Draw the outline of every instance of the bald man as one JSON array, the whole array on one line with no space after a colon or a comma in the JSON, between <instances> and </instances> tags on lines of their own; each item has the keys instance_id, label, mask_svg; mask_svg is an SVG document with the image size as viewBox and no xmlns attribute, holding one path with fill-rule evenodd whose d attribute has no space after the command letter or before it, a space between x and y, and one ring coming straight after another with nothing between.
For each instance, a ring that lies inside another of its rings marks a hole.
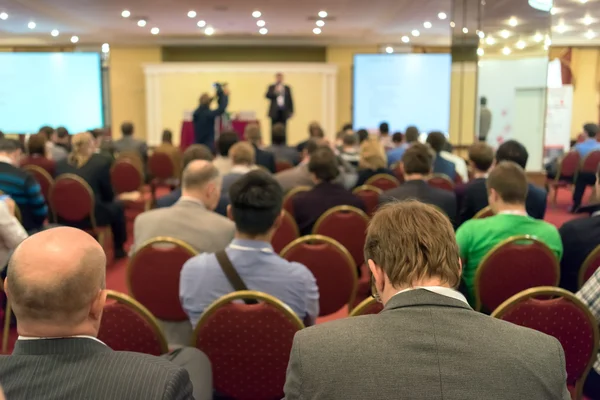
<instances>
[{"instance_id":1,"label":"bald man","mask_svg":"<svg viewBox=\"0 0 600 400\"><path fill-rule=\"evenodd\" d=\"M113 351L96 338L99 328L106 299L105 280L106 257L102 248L89 234L75 228L61 227L40 232L23 241L15 251L9 264L7 277L4 286L16 317L19 336L12 355L0 357L0 378L7 398L13 400L40 399L49 400L80 399L95 400L118 399L137 400L192 399L192 385L188 371L163 358L137 353ZM211 387L204 389L210 393Z\"/></svg>"}]
</instances>

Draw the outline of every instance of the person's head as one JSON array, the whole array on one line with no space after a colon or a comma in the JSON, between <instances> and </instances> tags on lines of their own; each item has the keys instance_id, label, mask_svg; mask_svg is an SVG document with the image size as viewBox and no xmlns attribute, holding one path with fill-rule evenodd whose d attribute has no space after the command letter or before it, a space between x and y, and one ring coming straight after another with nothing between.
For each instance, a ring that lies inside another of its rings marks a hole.
<instances>
[{"instance_id":1,"label":"person's head","mask_svg":"<svg viewBox=\"0 0 600 400\"><path fill-rule=\"evenodd\" d=\"M302 155L303 160L309 160L312 155L317 149L323 145L320 139L310 139L306 144L303 150Z\"/></svg>"},{"instance_id":2,"label":"person's head","mask_svg":"<svg viewBox=\"0 0 600 400\"><path fill-rule=\"evenodd\" d=\"M249 238L255 238L260 237L264 240L270 242L271 237L280 224L282 218L283 190L276 180L265 171L255 170L246 174L234 182L229 190L230 204L227 211L228 217L235 222L237 233Z\"/></svg>"},{"instance_id":3,"label":"person's head","mask_svg":"<svg viewBox=\"0 0 600 400\"><path fill-rule=\"evenodd\" d=\"M63 144L67 144L69 141L69 134L68 130L64 127L59 127L55 130L55 134L53 137L54 142Z\"/></svg>"},{"instance_id":4,"label":"person's head","mask_svg":"<svg viewBox=\"0 0 600 400\"><path fill-rule=\"evenodd\" d=\"M80 335L97 336L106 299L105 280L106 257L104 250L94 238L84 231L69 227L59 227L42 231L28 238L19 245L11 257L8 268L8 274L4 284L7 295L11 302L13 312L18 320L18 331L20 335L34 337L64 337Z\"/></svg>"},{"instance_id":5,"label":"person's head","mask_svg":"<svg viewBox=\"0 0 600 400\"><path fill-rule=\"evenodd\" d=\"M527 163L528 157L528 153L525 147L520 143L515 140L510 140L501 144L498 148L495 155L495 162L499 163L503 161L511 161L521 166L524 170Z\"/></svg>"},{"instance_id":6,"label":"person's head","mask_svg":"<svg viewBox=\"0 0 600 400\"><path fill-rule=\"evenodd\" d=\"M428 136L426 141L431 147L435 152L436 154L439 153L444 150L444 147L446 143L446 139L443 133L439 132L435 131L437 132L431 132Z\"/></svg>"},{"instance_id":7,"label":"person's head","mask_svg":"<svg viewBox=\"0 0 600 400\"><path fill-rule=\"evenodd\" d=\"M469 166L476 172L485 173L490 169L493 163L494 159L494 154L493 150L491 146L484 142L479 142L470 146L468 153L469 162Z\"/></svg>"},{"instance_id":8,"label":"person's head","mask_svg":"<svg viewBox=\"0 0 600 400\"><path fill-rule=\"evenodd\" d=\"M162 135L162 143L168 144L172 144L172 139L173 135L171 131L172 130L164 129Z\"/></svg>"},{"instance_id":9,"label":"person's head","mask_svg":"<svg viewBox=\"0 0 600 400\"><path fill-rule=\"evenodd\" d=\"M418 128L415 126L410 126L406 128L405 134L406 142L409 143L414 143L418 141L419 139L420 134Z\"/></svg>"},{"instance_id":10,"label":"person's head","mask_svg":"<svg viewBox=\"0 0 600 400\"><path fill-rule=\"evenodd\" d=\"M195 160L203 160L207 161L212 162L214 158L212 153L210 149L206 146L201 144L193 144L187 148L183 153L182 157L183 169L191 162Z\"/></svg>"},{"instance_id":11,"label":"person's head","mask_svg":"<svg viewBox=\"0 0 600 400\"><path fill-rule=\"evenodd\" d=\"M361 129L357 131L357 135L358 137L359 143L361 143L369 138L369 132L365 129Z\"/></svg>"},{"instance_id":12,"label":"person's head","mask_svg":"<svg viewBox=\"0 0 600 400\"><path fill-rule=\"evenodd\" d=\"M5 135L3 131L0 131L0 139L2 139L6 136Z\"/></svg>"},{"instance_id":13,"label":"person's head","mask_svg":"<svg viewBox=\"0 0 600 400\"><path fill-rule=\"evenodd\" d=\"M392 137L392 141L395 146L398 146L402 144L404 137L405 136L401 133L403 132L395 132Z\"/></svg>"},{"instance_id":14,"label":"person's head","mask_svg":"<svg viewBox=\"0 0 600 400\"><path fill-rule=\"evenodd\" d=\"M124 122L121 126L121 131L123 136L128 137L133 135L134 131L134 127L133 123L129 122Z\"/></svg>"},{"instance_id":15,"label":"person's head","mask_svg":"<svg viewBox=\"0 0 600 400\"><path fill-rule=\"evenodd\" d=\"M487 104L487 98L482 96L480 99L480 105L482 106L486 106Z\"/></svg>"},{"instance_id":16,"label":"person's head","mask_svg":"<svg viewBox=\"0 0 600 400\"><path fill-rule=\"evenodd\" d=\"M52 127L48 126L42 126L37 133L42 134L47 138L45 139L50 140L54 132L54 130Z\"/></svg>"},{"instance_id":17,"label":"person's head","mask_svg":"<svg viewBox=\"0 0 600 400\"><path fill-rule=\"evenodd\" d=\"M528 190L528 182L523 168L514 162L510 161L501 161L492 169L486 181L486 185L488 193L488 200L491 207L496 213L500 211L506 206L519 206L524 208Z\"/></svg>"},{"instance_id":18,"label":"person's head","mask_svg":"<svg viewBox=\"0 0 600 400\"><path fill-rule=\"evenodd\" d=\"M407 179L409 175L416 175L416 178L420 178L431 173L433 165L433 156L428 146L422 143L416 142L405 151L402 158L402 167Z\"/></svg>"},{"instance_id":19,"label":"person's head","mask_svg":"<svg viewBox=\"0 0 600 400\"><path fill-rule=\"evenodd\" d=\"M32 135L29 139L27 143L27 152L31 155L39 155L45 158L46 154L46 146L47 140L45 135L38 133L39 134Z\"/></svg>"},{"instance_id":20,"label":"person's head","mask_svg":"<svg viewBox=\"0 0 600 400\"><path fill-rule=\"evenodd\" d=\"M342 138L342 143L345 148L352 148L357 146L358 142L358 138L356 134L354 133L345 133Z\"/></svg>"},{"instance_id":21,"label":"person's head","mask_svg":"<svg viewBox=\"0 0 600 400\"><path fill-rule=\"evenodd\" d=\"M314 121L309 124L308 130L309 132L309 138L322 138L324 137L324 133L319 123L315 121Z\"/></svg>"},{"instance_id":22,"label":"person's head","mask_svg":"<svg viewBox=\"0 0 600 400\"><path fill-rule=\"evenodd\" d=\"M255 161L255 149L250 143L246 142L238 142L233 145L230 150L228 156L232 161L233 165L238 165L249 166L254 165Z\"/></svg>"},{"instance_id":23,"label":"person's head","mask_svg":"<svg viewBox=\"0 0 600 400\"><path fill-rule=\"evenodd\" d=\"M384 304L400 290L422 286L436 286L455 287L460 283L461 268L459 252L452 225L446 215L433 206L413 200L398 202L393 202L379 208L369 223L364 249L365 258L373 275L374 285L374 294L378 294Z\"/></svg>"},{"instance_id":24,"label":"person's head","mask_svg":"<svg viewBox=\"0 0 600 400\"><path fill-rule=\"evenodd\" d=\"M583 129L586 135L590 138L595 138L598 133L600 130L598 125L593 123L588 123L583 126Z\"/></svg>"},{"instance_id":25,"label":"person's head","mask_svg":"<svg viewBox=\"0 0 600 400\"><path fill-rule=\"evenodd\" d=\"M249 142L253 144L258 146L261 145L262 141L262 137L260 127L258 124L254 123L249 123L251 124L246 125L244 132L244 138Z\"/></svg>"},{"instance_id":26,"label":"person's head","mask_svg":"<svg viewBox=\"0 0 600 400\"><path fill-rule=\"evenodd\" d=\"M272 130L272 144L278 146L282 146L286 145L286 128L284 124L280 123L277 123L273 125Z\"/></svg>"},{"instance_id":27,"label":"person's head","mask_svg":"<svg viewBox=\"0 0 600 400\"><path fill-rule=\"evenodd\" d=\"M200 106L203 106L208 107L212 101L214 99L208 93L204 93L200 96L199 101Z\"/></svg>"},{"instance_id":28,"label":"person's head","mask_svg":"<svg viewBox=\"0 0 600 400\"><path fill-rule=\"evenodd\" d=\"M352 123L347 123L343 125L342 130L342 131L346 132L344 131L351 131L353 130L353 126Z\"/></svg>"},{"instance_id":29,"label":"person's head","mask_svg":"<svg viewBox=\"0 0 600 400\"><path fill-rule=\"evenodd\" d=\"M221 192L221 181L218 170L210 161L202 160L193 160L184 169L182 176L182 196L192 197L201 201L207 209L214 210L218 204Z\"/></svg>"},{"instance_id":30,"label":"person's head","mask_svg":"<svg viewBox=\"0 0 600 400\"><path fill-rule=\"evenodd\" d=\"M22 152L20 145L14 140L8 139L3 137L0 141L0 156L5 157L9 159L11 164L15 166L19 166Z\"/></svg>"},{"instance_id":31,"label":"person's head","mask_svg":"<svg viewBox=\"0 0 600 400\"><path fill-rule=\"evenodd\" d=\"M216 142L216 145L219 155L223 157L227 157L230 149L233 145L239 141L239 138L237 133L233 131L225 131L220 134Z\"/></svg>"},{"instance_id":32,"label":"person's head","mask_svg":"<svg viewBox=\"0 0 600 400\"><path fill-rule=\"evenodd\" d=\"M68 157L68 162L72 165L79 167L83 166L89 159L93 153L95 149L95 143L94 138L92 134L88 132L83 132L78 134L77 134L72 137L72 147L71 152Z\"/></svg>"},{"instance_id":33,"label":"person's head","mask_svg":"<svg viewBox=\"0 0 600 400\"><path fill-rule=\"evenodd\" d=\"M387 159L384 148L383 148L378 140L372 139L363 141L360 146L359 159L359 168L369 170L375 170L385 168L387 164Z\"/></svg>"},{"instance_id":34,"label":"person's head","mask_svg":"<svg viewBox=\"0 0 600 400\"><path fill-rule=\"evenodd\" d=\"M389 133L389 124L386 122L382 122L379 127L379 130L380 134L384 135L388 135Z\"/></svg>"},{"instance_id":35,"label":"person's head","mask_svg":"<svg viewBox=\"0 0 600 400\"><path fill-rule=\"evenodd\" d=\"M311 175L312 179L315 183L326 182L330 182L336 179L340 172L338 168L338 162L336 156L330 148L321 146L310 155L310 160L308 164L308 169Z\"/></svg>"},{"instance_id":36,"label":"person's head","mask_svg":"<svg viewBox=\"0 0 600 400\"><path fill-rule=\"evenodd\" d=\"M276 72L275 78L277 84L282 83L284 78L283 73L279 72L277 74Z\"/></svg>"}]
</instances>

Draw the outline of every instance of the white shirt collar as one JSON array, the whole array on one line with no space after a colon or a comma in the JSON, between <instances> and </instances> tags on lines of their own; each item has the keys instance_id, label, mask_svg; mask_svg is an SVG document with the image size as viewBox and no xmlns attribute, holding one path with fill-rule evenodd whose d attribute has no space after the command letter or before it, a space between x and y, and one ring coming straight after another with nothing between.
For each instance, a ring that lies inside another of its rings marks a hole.
<instances>
[{"instance_id":1,"label":"white shirt collar","mask_svg":"<svg viewBox=\"0 0 600 400\"><path fill-rule=\"evenodd\" d=\"M55 337L36 337L18 336L18 340L27 341L41 340L56 339L61 339L78 338L82 338L94 340L106 346L106 344L100 340L95 337L91 336L83 335L73 335L75 336Z\"/></svg>"},{"instance_id":2,"label":"white shirt collar","mask_svg":"<svg viewBox=\"0 0 600 400\"><path fill-rule=\"evenodd\" d=\"M600 210L594 212L590 215L593 217L600 215Z\"/></svg>"},{"instance_id":3,"label":"white shirt collar","mask_svg":"<svg viewBox=\"0 0 600 400\"><path fill-rule=\"evenodd\" d=\"M7 156L0 155L0 162L7 163L7 164L14 165L14 161L9 157Z\"/></svg>"},{"instance_id":4,"label":"white shirt collar","mask_svg":"<svg viewBox=\"0 0 600 400\"><path fill-rule=\"evenodd\" d=\"M239 165L235 165L231 167L230 173L242 174L245 174L257 168L256 166Z\"/></svg>"},{"instance_id":5,"label":"white shirt collar","mask_svg":"<svg viewBox=\"0 0 600 400\"><path fill-rule=\"evenodd\" d=\"M464 296L459 292L453 289L447 287L435 286L421 286L417 287L409 288L399 291L391 297L393 297L399 294L413 290L420 289L424 289L437 294L452 298L456 300L461 301L468 305L468 302Z\"/></svg>"}]
</instances>

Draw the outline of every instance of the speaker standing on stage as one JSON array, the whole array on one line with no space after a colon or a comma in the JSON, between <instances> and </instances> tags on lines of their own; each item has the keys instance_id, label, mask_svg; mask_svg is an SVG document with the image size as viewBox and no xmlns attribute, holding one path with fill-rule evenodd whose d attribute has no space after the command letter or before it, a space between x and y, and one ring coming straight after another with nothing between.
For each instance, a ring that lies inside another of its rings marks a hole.
<instances>
[{"instance_id":1,"label":"speaker standing on stage","mask_svg":"<svg viewBox=\"0 0 600 400\"><path fill-rule=\"evenodd\" d=\"M218 109L210 110L210 106L214 98L207 93L202 94L199 101L200 105L193 113L193 121L195 137L195 143L205 145L211 149L214 153L215 147L215 118L222 115L225 111L228 105L229 91L227 88L219 84L215 84L217 101L218 101Z\"/></svg>"},{"instance_id":2,"label":"speaker standing on stage","mask_svg":"<svg viewBox=\"0 0 600 400\"><path fill-rule=\"evenodd\" d=\"M270 109L268 114L272 121L272 126L278 123L286 124L288 119L292 117L294 110L294 108L291 90L289 86L283 83L283 73L276 73L276 83L269 86L266 96L266 98L271 100Z\"/></svg>"}]
</instances>

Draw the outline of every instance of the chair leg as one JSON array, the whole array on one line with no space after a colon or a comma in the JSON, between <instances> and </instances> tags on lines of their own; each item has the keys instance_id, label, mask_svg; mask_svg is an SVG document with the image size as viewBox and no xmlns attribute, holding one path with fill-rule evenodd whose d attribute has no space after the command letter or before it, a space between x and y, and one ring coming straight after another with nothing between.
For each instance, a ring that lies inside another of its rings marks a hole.
<instances>
[{"instance_id":1,"label":"chair leg","mask_svg":"<svg viewBox=\"0 0 600 400\"><path fill-rule=\"evenodd\" d=\"M557 202L557 196L559 188L558 187L554 187L553 190L553 205L556 206Z\"/></svg>"},{"instance_id":2,"label":"chair leg","mask_svg":"<svg viewBox=\"0 0 600 400\"><path fill-rule=\"evenodd\" d=\"M12 312L10 301L7 298L7 304L5 312L5 316L3 332L2 345L1 350L3 354L7 354L8 348L8 343L10 332L10 327Z\"/></svg>"}]
</instances>

